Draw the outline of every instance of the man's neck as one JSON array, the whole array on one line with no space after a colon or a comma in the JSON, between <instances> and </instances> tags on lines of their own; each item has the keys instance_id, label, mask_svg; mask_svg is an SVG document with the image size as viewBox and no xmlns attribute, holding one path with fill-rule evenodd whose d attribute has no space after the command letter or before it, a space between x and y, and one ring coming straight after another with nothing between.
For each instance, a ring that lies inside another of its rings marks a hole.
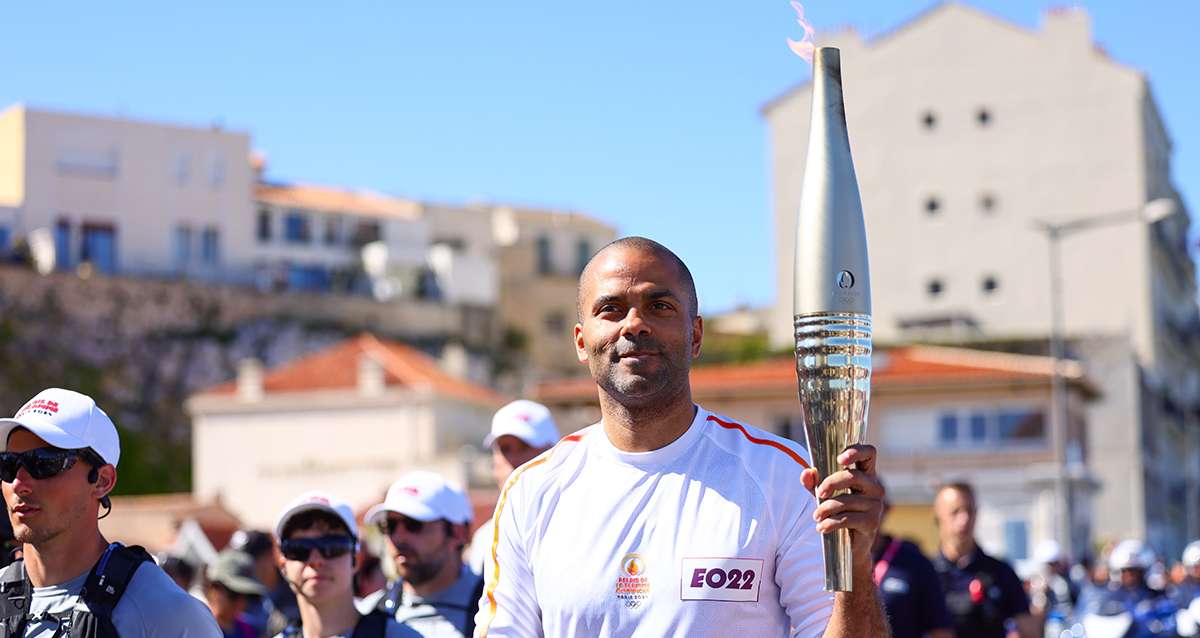
<instances>
[{"instance_id":1,"label":"man's neck","mask_svg":"<svg viewBox=\"0 0 1200 638\"><path fill-rule=\"evenodd\" d=\"M39 544L27 543L23 544L23 555L26 571L33 587L41 587L61 584L88 572L96 565L108 544L97 528L85 534L71 534L65 533Z\"/></svg>"},{"instance_id":2,"label":"man's neck","mask_svg":"<svg viewBox=\"0 0 1200 638\"><path fill-rule=\"evenodd\" d=\"M359 619L359 613L355 607L352 595L348 595L318 606L300 595L297 599L298 606L301 616L303 638L322 638L346 634L353 630Z\"/></svg>"},{"instance_id":3,"label":"man's neck","mask_svg":"<svg viewBox=\"0 0 1200 638\"><path fill-rule=\"evenodd\" d=\"M944 557L954 563L960 563L974 554L977 546L973 538L961 540L953 539L941 542L941 552Z\"/></svg>"},{"instance_id":4,"label":"man's neck","mask_svg":"<svg viewBox=\"0 0 1200 638\"><path fill-rule=\"evenodd\" d=\"M685 385L677 396L643 406L631 406L620 403L602 389L599 394L603 428L610 442L618 449L624 452L646 452L659 449L672 443L686 432L694 420L697 408L692 401L689 387Z\"/></svg>"},{"instance_id":5,"label":"man's neck","mask_svg":"<svg viewBox=\"0 0 1200 638\"><path fill-rule=\"evenodd\" d=\"M450 560L446 565L434 578L419 585L414 585L405 579L403 586L407 592L425 598L430 598L448 589L455 584L462 574L462 561Z\"/></svg>"}]
</instances>

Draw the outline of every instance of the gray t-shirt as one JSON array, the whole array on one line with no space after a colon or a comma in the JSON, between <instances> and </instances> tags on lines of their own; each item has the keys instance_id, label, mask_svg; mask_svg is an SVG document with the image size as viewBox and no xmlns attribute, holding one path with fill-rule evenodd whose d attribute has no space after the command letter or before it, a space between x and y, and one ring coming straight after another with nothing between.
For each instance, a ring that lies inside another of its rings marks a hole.
<instances>
[{"instance_id":1,"label":"gray t-shirt","mask_svg":"<svg viewBox=\"0 0 1200 638\"><path fill-rule=\"evenodd\" d=\"M428 597L423 597L404 591L399 604L396 608L395 619L415 629L424 638L458 638L464 636L469 616L473 616L478 602L478 588L481 577L464 565L457 580L447 589Z\"/></svg>"},{"instance_id":2,"label":"gray t-shirt","mask_svg":"<svg viewBox=\"0 0 1200 638\"><path fill-rule=\"evenodd\" d=\"M148 561L139 566L113 611L112 621L121 638L161 637L166 636L185 638L221 638L222 634L209 610L199 601L179 588L162 570ZM61 614L83 604L79 596L90 570L62 584L33 588L29 615L25 633L26 638L49 638L56 632L56 620L40 616L47 613Z\"/></svg>"},{"instance_id":3,"label":"gray t-shirt","mask_svg":"<svg viewBox=\"0 0 1200 638\"><path fill-rule=\"evenodd\" d=\"M384 634L385 638L421 638L421 635L411 628L397 622L393 619L389 619ZM351 638L353 634L353 628L349 631L326 638ZM285 638L285 632L281 632L274 637L277 638Z\"/></svg>"}]
</instances>

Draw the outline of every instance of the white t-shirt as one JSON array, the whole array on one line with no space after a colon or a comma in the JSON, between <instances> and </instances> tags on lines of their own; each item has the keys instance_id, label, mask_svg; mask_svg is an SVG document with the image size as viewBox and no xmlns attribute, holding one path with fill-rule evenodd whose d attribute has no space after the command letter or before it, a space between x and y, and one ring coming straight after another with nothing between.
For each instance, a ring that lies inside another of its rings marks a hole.
<instances>
[{"instance_id":1,"label":"white t-shirt","mask_svg":"<svg viewBox=\"0 0 1200 638\"><path fill-rule=\"evenodd\" d=\"M168 636L186 638L221 638L222 634L212 614L204 604L185 592L158 567L153 562L145 562L138 567L113 611L112 619L115 629L122 638L132 638ZM25 638L40 638L54 635L58 624L50 620L36 620L44 611L57 614L70 611L80 602L79 595L91 569L77 577L57 585L33 588L29 619L25 633Z\"/></svg>"},{"instance_id":2,"label":"white t-shirt","mask_svg":"<svg viewBox=\"0 0 1200 638\"><path fill-rule=\"evenodd\" d=\"M698 408L693 424L680 438L663 448L642 454L617 451L599 423L567 437L554 448L514 472L503 489L493 519L500 532L496 546L486 562L486 587L477 621L481 636L727 636L750 637L822 635L832 611L833 595L825 591L821 541L812 517L816 501L803 487L799 476L809 460L802 446Z\"/></svg>"}]
</instances>

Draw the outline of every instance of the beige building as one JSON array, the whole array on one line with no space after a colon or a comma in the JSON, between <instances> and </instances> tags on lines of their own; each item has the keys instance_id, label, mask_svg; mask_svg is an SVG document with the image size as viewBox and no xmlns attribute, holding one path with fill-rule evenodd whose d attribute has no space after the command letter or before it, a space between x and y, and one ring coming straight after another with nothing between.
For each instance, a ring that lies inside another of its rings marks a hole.
<instances>
[{"instance_id":1,"label":"beige building","mask_svg":"<svg viewBox=\"0 0 1200 638\"><path fill-rule=\"evenodd\" d=\"M577 360L574 349L572 331L575 324L578 277L587 262L595 252L616 238L616 229L592 217L577 213L502 207L493 210L492 223L497 244L501 294L498 309L501 322L509 333L524 341L528 361L539 374L526 379L532 381L548 377L576 375L586 371Z\"/></svg>"},{"instance_id":2,"label":"beige building","mask_svg":"<svg viewBox=\"0 0 1200 638\"><path fill-rule=\"evenodd\" d=\"M817 39L841 47L848 126L866 217L871 262L875 337L881 343L920 341L1041 341L1051 332L1048 236L1035 230L1035 220L1055 222L1115 213L1128 219L1068 236L1061 243L1066 334L1072 339L1070 352L1103 381L1105 398L1090 409L1093 447L1085 458L1103 485L1096 499L1096 541L1132 536L1147 538L1160 551L1176 555L1186 540L1200 535L1200 320L1197 310L1195 271L1186 247L1188 217L1170 177L1171 142L1145 73L1110 59L1092 40L1088 15L1081 9L1056 9L1046 14L1040 29L1033 32L951 1L869 42L850 31ZM810 91L806 83L784 94L763 108L769 132L777 263L777 306L771 325L774 346L791 344L792 245L807 143ZM1176 213L1151 225L1137 218L1148 202L1162 198L1175 202ZM1067 450L1071 462L1085 459L1080 450ZM1176 507L1153 505L1156 500L1189 503Z\"/></svg>"},{"instance_id":3,"label":"beige building","mask_svg":"<svg viewBox=\"0 0 1200 638\"><path fill-rule=\"evenodd\" d=\"M880 448L880 471L885 476L893 508L886 527L919 540L927 552L936 548L930 505L936 484L950 480L968 480L977 486L980 503L978 534L985 549L1016 559L1025 558L1037 541L1054 535L1053 481L1055 465L1044 417L1049 404L1048 380L1052 365L1046 357L1003 354L957 348L914 346L878 351L874 358L867 439ZM691 378L693 399L707 409L804 443L793 359L787 357L754 363L693 368ZM562 432L568 433L600 420L595 386L590 378L544 382L538 387L537 398L550 406ZM1068 369L1072 441L1086 448L1085 404L1097 397L1096 389L1076 365ZM1086 533L1091 516L1086 499L1078 499L1079 508L1074 514L1078 527ZM1096 487L1092 478L1084 473L1071 479L1072 489L1085 494Z\"/></svg>"},{"instance_id":4,"label":"beige building","mask_svg":"<svg viewBox=\"0 0 1200 638\"><path fill-rule=\"evenodd\" d=\"M101 273L162 277L185 275L192 278L244 282L252 280L254 244L252 205L254 175L249 164L250 138L247 133L142 122L125 119L68 114L16 105L0 112L0 250L7 250L12 239L42 228L53 237L54 260L58 269L74 269L82 264Z\"/></svg>"},{"instance_id":5,"label":"beige building","mask_svg":"<svg viewBox=\"0 0 1200 638\"><path fill-rule=\"evenodd\" d=\"M198 503L217 500L249 527L269 528L284 505L304 490L321 489L338 495L357 507L380 502L388 485L406 470L429 469L466 486L478 456L463 449L477 450L490 427L491 415L506 399L486 388L465 382L442 371L432 359L406 345L362 335L267 372L251 360L243 364L238 379L193 396L187 404L193 419L193 495Z\"/></svg>"}]
</instances>

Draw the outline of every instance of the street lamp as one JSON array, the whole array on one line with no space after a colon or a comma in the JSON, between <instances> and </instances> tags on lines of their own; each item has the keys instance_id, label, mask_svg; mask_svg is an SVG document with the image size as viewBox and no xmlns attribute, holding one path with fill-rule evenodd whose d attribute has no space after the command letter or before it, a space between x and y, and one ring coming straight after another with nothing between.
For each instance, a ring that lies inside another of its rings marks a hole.
<instances>
[{"instance_id":1,"label":"street lamp","mask_svg":"<svg viewBox=\"0 0 1200 638\"><path fill-rule=\"evenodd\" d=\"M1075 556L1071 529L1070 486L1066 474L1066 442L1068 434L1069 419L1063 367L1065 352L1063 318L1062 272L1060 243L1063 238L1093 229L1135 221L1151 224L1172 215L1176 209L1176 201L1170 198L1158 198L1136 209L1073 219L1061 222L1033 221L1034 228L1047 236L1049 251L1051 318L1050 350L1053 363L1051 394L1051 436L1056 466L1055 478L1056 534L1067 556Z\"/></svg>"}]
</instances>

